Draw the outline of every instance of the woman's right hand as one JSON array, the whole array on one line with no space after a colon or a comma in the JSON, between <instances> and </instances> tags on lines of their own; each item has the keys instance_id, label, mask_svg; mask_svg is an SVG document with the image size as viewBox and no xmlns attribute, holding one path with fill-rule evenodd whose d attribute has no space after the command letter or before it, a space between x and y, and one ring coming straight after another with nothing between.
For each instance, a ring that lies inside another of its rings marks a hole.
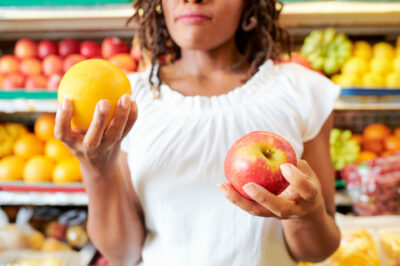
<instances>
[{"instance_id":1,"label":"woman's right hand","mask_svg":"<svg viewBox=\"0 0 400 266\"><path fill-rule=\"evenodd\" d=\"M71 121L73 114L73 106L71 101L67 99L63 101L56 114L55 132L55 137L64 142L80 162L82 172L84 176L89 171L94 174L102 175L113 168L117 163L120 150L120 145L122 140L128 133L136 121L137 115L137 106L135 102L130 100L130 96L126 94L120 98L115 108L113 118L107 127L107 122L110 111L110 103L106 100L99 101L94 112L93 119L87 132L78 131L71 128Z\"/></svg>"}]
</instances>

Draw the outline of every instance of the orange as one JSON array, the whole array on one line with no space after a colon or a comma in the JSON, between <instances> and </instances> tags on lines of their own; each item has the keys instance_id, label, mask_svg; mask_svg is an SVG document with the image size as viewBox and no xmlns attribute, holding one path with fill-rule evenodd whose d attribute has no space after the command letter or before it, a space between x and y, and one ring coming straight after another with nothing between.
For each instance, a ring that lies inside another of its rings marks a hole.
<instances>
[{"instance_id":1,"label":"orange","mask_svg":"<svg viewBox=\"0 0 400 266\"><path fill-rule=\"evenodd\" d=\"M389 157L393 155L395 153L392 151L385 151L381 153L380 157Z\"/></svg>"},{"instance_id":2,"label":"orange","mask_svg":"<svg viewBox=\"0 0 400 266\"><path fill-rule=\"evenodd\" d=\"M71 157L60 161L61 162L58 162L53 171L52 176L52 181L56 183L81 182L80 181L82 180L79 162L75 157Z\"/></svg>"},{"instance_id":3,"label":"orange","mask_svg":"<svg viewBox=\"0 0 400 266\"><path fill-rule=\"evenodd\" d=\"M399 137L400 139L400 127L398 127L394 129L394 136Z\"/></svg>"},{"instance_id":4,"label":"orange","mask_svg":"<svg viewBox=\"0 0 400 266\"><path fill-rule=\"evenodd\" d=\"M383 139L391 134L391 132L390 128L383 124L375 123L376 124L371 124L366 127L363 132L363 139L366 140L383 140Z\"/></svg>"},{"instance_id":5,"label":"orange","mask_svg":"<svg viewBox=\"0 0 400 266\"><path fill-rule=\"evenodd\" d=\"M97 103L104 98L110 102L110 113L108 122L110 122L115 107L120 97L126 94L131 94L131 88L130 83L125 73L119 68L113 64L105 60L99 59L89 59L78 63L71 67L64 75L60 83L58 91L58 99L60 103L66 98L71 99L73 106L72 126L82 130L87 130L91 122Z\"/></svg>"},{"instance_id":6,"label":"orange","mask_svg":"<svg viewBox=\"0 0 400 266\"><path fill-rule=\"evenodd\" d=\"M52 138L46 142L44 149L44 154L49 158L55 161L57 161L61 160L65 158L72 157L73 155L66 145L60 141L54 138Z\"/></svg>"},{"instance_id":7,"label":"orange","mask_svg":"<svg viewBox=\"0 0 400 266\"><path fill-rule=\"evenodd\" d=\"M38 138L44 141L46 141L54 137L55 116L51 114L47 114L40 116L36 121L34 127L34 132Z\"/></svg>"},{"instance_id":8,"label":"orange","mask_svg":"<svg viewBox=\"0 0 400 266\"><path fill-rule=\"evenodd\" d=\"M376 159L378 157L375 153L368 151L361 151L359 154L358 159L357 157L357 162L364 162L370 160Z\"/></svg>"},{"instance_id":9,"label":"orange","mask_svg":"<svg viewBox=\"0 0 400 266\"><path fill-rule=\"evenodd\" d=\"M386 150L391 151L400 151L400 138L399 138L395 136L388 136L390 137L386 137L384 141L384 146Z\"/></svg>"},{"instance_id":10,"label":"orange","mask_svg":"<svg viewBox=\"0 0 400 266\"><path fill-rule=\"evenodd\" d=\"M26 134L18 138L14 145L13 150L15 155L19 156L25 159L27 159L33 156L43 154L43 144L39 138L32 134Z\"/></svg>"},{"instance_id":11,"label":"orange","mask_svg":"<svg viewBox=\"0 0 400 266\"><path fill-rule=\"evenodd\" d=\"M0 181L9 181L22 180L23 174L24 165L25 163L23 159L16 156L7 156L0 160Z\"/></svg>"},{"instance_id":12,"label":"orange","mask_svg":"<svg viewBox=\"0 0 400 266\"><path fill-rule=\"evenodd\" d=\"M355 141L358 145L361 145L362 144L363 136L360 134L352 134L352 135L351 139Z\"/></svg>"},{"instance_id":13,"label":"orange","mask_svg":"<svg viewBox=\"0 0 400 266\"><path fill-rule=\"evenodd\" d=\"M372 152L378 154L380 154L384 149L383 141L379 140L374 140L364 139L362 146L363 150Z\"/></svg>"},{"instance_id":14,"label":"orange","mask_svg":"<svg viewBox=\"0 0 400 266\"><path fill-rule=\"evenodd\" d=\"M28 160L25 166L23 174L24 181L28 183L41 182L47 182L51 181L52 172L54 167L54 165L52 161L48 158L44 156L38 155L40 156L35 156Z\"/></svg>"}]
</instances>

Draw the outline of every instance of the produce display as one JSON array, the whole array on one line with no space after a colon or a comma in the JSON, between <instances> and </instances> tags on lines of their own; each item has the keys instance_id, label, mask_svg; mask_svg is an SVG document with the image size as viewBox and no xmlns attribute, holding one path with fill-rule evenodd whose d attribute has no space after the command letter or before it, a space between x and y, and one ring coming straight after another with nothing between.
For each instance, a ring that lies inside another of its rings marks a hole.
<instances>
[{"instance_id":1,"label":"produce display","mask_svg":"<svg viewBox=\"0 0 400 266\"><path fill-rule=\"evenodd\" d=\"M39 117L35 122L33 132L29 132L27 128L20 124L8 123L0 124L0 144L1 149L0 162L0 181L24 181L28 183L47 182L52 182L60 184L64 183L81 181L81 176L79 162L62 142L54 138L54 115L45 114Z\"/></svg>"},{"instance_id":2,"label":"produce display","mask_svg":"<svg viewBox=\"0 0 400 266\"><path fill-rule=\"evenodd\" d=\"M389 266L395 266L400 265L400 231L396 232L392 232L388 231L389 232L382 232L380 235L380 241L382 248L383 251L386 256L388 261L387 264Z\"/></svg>"},{"instance_id":3,"label":"produce display","mask_svg":"<svg viewBox=\"0 0 400 266\"><path fill-rule=\"evenodd\" d=\"M225 176L235 189L245 198L252 200L242 188L246 183L253 182L267 189L272 193L277 195L281 193L289 184L283 176L279 167L282 163L290 163L297 166L297 160L296 155L292 147L288 141L282 137L269 132L259 131L255 131L244 136L235 142L229 150L226 156L224 166Z\"/></svg>"},{"instance_id":4,"label":"produce display","mask_svg":"<svg viewBox=\"0 0 400 266\"><path fill-rule=\"evenodd\" d=\"M354 43L351 58L344 62L343 66L341 68L341 73L333 76L331 80L343 87L385 88L393 89L400 88L400 35L396 46L386 42L379 42L373 45L372 45L365 41L358 41Z\"/></svg>"},{"instance_id":5,"label":"produce display","mask_svg":"<svg viewBox=\"0 0 400 266\"><path fill-rule=\"evenodd\" d=\"M130 46L118 37L107 37L100 43L88 40L82 42L72 39L66 39L62 40L58 43L52 40L43 40L38 43L30 39L25 38L17 41L14 48L14 54L8 54L0 57L0 89L6 90L25 89L28 91L45 90L53 91L57 89L61 79L65 72L72 66L77 63L86 59L95 58L101 58L105 59L121 68L124 72L128 73L138 71L145 66L141 64L141 52L139 46Z\"/></svg>"},{"instance_id":6,"label":"produce display","mask_svg":"<svg viewBox=\"0 0 400 266\"><path fill-rule=\"evenodd\" d=\"M333 166L337 170L341 170L345 166L349 164L354 163L359 157L360 148L360 144L357 140L353 138L351 130L342 130L335 128L331 130L330 139L330 154Z\"/></svg>"}]
</instances>

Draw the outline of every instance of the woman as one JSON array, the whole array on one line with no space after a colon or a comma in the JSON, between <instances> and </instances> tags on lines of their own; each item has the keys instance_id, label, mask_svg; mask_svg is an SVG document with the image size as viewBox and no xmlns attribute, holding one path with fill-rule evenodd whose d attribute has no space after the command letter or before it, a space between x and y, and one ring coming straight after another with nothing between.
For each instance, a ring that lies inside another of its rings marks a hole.
<instances>
[{"instance_id":1,"label":"woman","mask_svg":"<svg viewBox=\"0 0 400 266\"><path fill-rule=\"evenodd\" d=\"M89 130L84 134L71 130L70 122L73 111L71 101L64 101L57 113L55 135L64 141L79 159L89 200L88 230L93 242L113 265L205 265L293 265L295 261L322 261L338 247L340 234L334 220L334 186L333 169L330 162L328 137L332 126L332 111L339 89L321 75L293 64L274 64L286 39L285 33L278 25L279 12L275 0L208 0L203 1L175 0L152 1L136 0L133 21L139 25L138 34L142 47L152 52L152 67L143 73L131 75L134 102L127 94L120 99L110 125L105 127L110 108L106 100L99 101ZM300 160L297 167L287 164L281 166L282 173L291 185L280 195L276 196L252 182L242 187L254 200L250 201L240 196L226 181L223 170L224 158L230 146L243 135L256 130L271 131L286 138L291 144ZM160 63L163 54L172 59L165 66Z\"/></svg>"}]
</instances>

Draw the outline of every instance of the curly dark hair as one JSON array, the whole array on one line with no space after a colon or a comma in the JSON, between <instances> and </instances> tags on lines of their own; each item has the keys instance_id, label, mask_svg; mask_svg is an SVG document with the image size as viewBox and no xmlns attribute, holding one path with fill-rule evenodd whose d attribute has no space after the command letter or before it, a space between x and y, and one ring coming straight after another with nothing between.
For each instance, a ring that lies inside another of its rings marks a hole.
<instances>
[{"instance_id":1,"label":"curly dark hair","mask_svg":"<svg viewBox=\"0 0 400 266\"><path fill-rule=\"evenodd\" d=\"M282 51L286 51L290 53L291 47L291 41L288 32L279 25L278 21L283 5L277 0L249 0L246 4L237 30L235 36L237 46L239 51L243 56L232 68L237 68L247 61L251 66L248 73L248 79L257 72L259 67L268 59L276 60L280 61L280 55ZM181 57L180 49L173 41L167 29L161 8L161 0L135 0L133 5L134 7L134 13L127 23L131 22L135 25L136 36L138 37L142 51L151 51L151 73L149 80L156 98L160 95L160 88L161 80L159 68L156 74L158 78L158 84L153 84L154 66L163 64L163 57L168 56L170 62L173 62ZM243 22L248 23L246 22L252 19L257 18L257 25L251 30L244 30L242 26Z\"/></svg>"}]
</instances>

